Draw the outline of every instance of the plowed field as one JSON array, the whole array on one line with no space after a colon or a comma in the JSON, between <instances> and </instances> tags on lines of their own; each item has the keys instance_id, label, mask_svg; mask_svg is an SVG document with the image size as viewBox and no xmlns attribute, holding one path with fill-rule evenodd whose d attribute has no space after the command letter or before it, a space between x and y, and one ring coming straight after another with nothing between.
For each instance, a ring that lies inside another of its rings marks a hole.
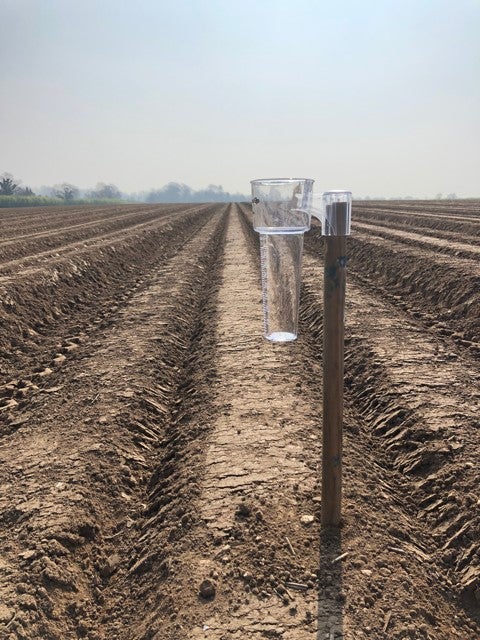
<instances>
[{"instance_id":1,"label":"plowed field","mask_svg":"<svg viewBox=\"0 0 480 640\"><path fill-rule=\"evenodd\" d=\"M258 240L247 205L165 205L2 210L0 221L0 638L34 640L264 640L362 640L366 639L473 640L480 637L480 503L478 498L480 435L480 202L389 202L354 203L353 235L349 238L346 325L343 526L337 531L320 531L321 478L323 240L316 226L305 237L300 337L295 343L275 345L263 340Z\"/></svg>"}]
</instances>

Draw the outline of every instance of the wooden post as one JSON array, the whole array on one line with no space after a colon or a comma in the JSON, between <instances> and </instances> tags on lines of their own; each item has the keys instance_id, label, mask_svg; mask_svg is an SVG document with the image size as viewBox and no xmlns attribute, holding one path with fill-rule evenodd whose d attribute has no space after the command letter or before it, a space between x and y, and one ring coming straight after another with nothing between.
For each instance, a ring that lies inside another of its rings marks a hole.
<instances>
[{"instance_id":1,"label":"wooden post","mask_svg":"<svg viewBox=\"0 0 480 640\"><path fill-rule=\"evenodd\" d=\"M342 235L336 236L325 236L326 246L324 272L323 386L323 437L322 460L322 493L321 522L322 526L339 526L341 519L343 401L344 355L344 317L346 274L346 237Z\"/></svg>"}]
</instances>

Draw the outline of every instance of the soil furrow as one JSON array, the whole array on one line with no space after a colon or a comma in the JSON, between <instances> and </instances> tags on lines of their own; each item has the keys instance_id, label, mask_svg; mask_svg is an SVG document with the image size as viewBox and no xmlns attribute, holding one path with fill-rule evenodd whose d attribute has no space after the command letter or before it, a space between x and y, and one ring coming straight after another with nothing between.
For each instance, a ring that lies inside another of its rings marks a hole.
<instances>
[{"instance_id":1,"label":"soil furrow","mask_svg":"<svg viewBox=\"0 0 480 640\"><path fill-rule=\"evenodd\" d=\"M121 223L126 220L147 218L152 214L158 214L158 210L150 208L134 212L129 210L119 213L117 211L105 212L103 216L98 218L90 219L88 207L85 211L77 212L78 219L74 224L69 224L70 220L64 225L60 225L58 220L55 220L54 226L50 229L38 231L33 231L27 234L19 234L17 229L17 235L11 238L3 238L0 242L0 250L3 252L7 247L25 245L30 246L29 243L34 241L37 242L46 239L57 242L61 247L63 236L68 237L73 233L78 234L88 233L91 229L95 230L99 226L107 226ZM54 221L50 219L50 223Z\"/></svg>"},{"instance_id":2,"label":"soil furrow","mask_svg":"<svg viewBox=\"0 0 480 640\"><path fill-rule=\"evenodd\" d=\"M29 241L55 237L67 234L87 231L98 226L116 224L133 219L139 219L150 216L158 216L160 212L165 213L173 213L187 209L187 205L169 205L167 209L165 206L139 206L131 207L127 205L120 209L113 207L106 210L102 210L98 216L92 215L92 210L88 206L76 211L73 216L70 212L67 218L65 214L59 219L54 216L49 215L48 220L52 228L47 230L36 231L26 234L19 234L17 225L15 237L0 240L0 248ZM32 223L33 215L29 215L29 223ZM75 220L76 215L78 220L72 225L71 221ZM66 223L60 224L64 218ZM44 214L41 219L45 221Z\"/></svg>"},{"instance_id":3,"label":"soil furrow","mask_svg":"<svg viewBox=\"0 0 480 640\"><path fill-rule=\"evenodd\" d=\"M399 220L408 225L409 222L420 223L454 231L458 230L459 225L465 225L473 227L476 231L476 236L480 231L479 227L480 219L480 210L477 201L468 201L444 204L437 202L416 201L410 208L401 203L396 203L386 206L382 203L374 202L368 205L357 201L354 205L355 212L361 216L366 214L383 219L392 219Z\"/></svg>"},{"instance_id":4,"label":"soil furrow","mask_svg":"<svg viewBox=\"0 0 480 640\"><path fill-rule=\"evenodd\" d=\"M40 237L49 231L66 230L74 230L81 220L80 226L89 223L101 223L113 217L125 215L141 215L146 212L161 208L166 209L171 213L182 210L192 205L180 204L156 205L134 204L124 204L120 205L105 205L100 207L94 206L41 207L14 209L2 209L0 217L0 230L2 238L6 243L17 240L28 240L33 237Z\"/></svg>"},{"instance_id":5,"label":"soil furrow","mask_svg":"<svg viewBox=\"0 0 480 640\"><path fill-rule=\"evenodd\" d=\"M14 272L13 278L32 277L39 270L43 269L46 263L50 265L66 260L71 254L76 260L96 247L101 248L107 245L113 245L124 240L134 234L144 234L149 233L165 223L174 222L176 218L194 211L197 213L207 208L207 206L190 208L180 212L170 213L157 210L154 216L147 216L147 220L132 220L129 226L115 225L121 227L110 230L100 229L100 233L90 237L83 234L71 242L67 242L65 237L61 246L56 248L49 248L44 251L37 251L0 264L0 270L3 274L0 278L0 284L6 284L12 277L11 272Z\"/></svg>"},{"instance_id":6,"label":"soil furrow","mask_svg":"<svg viewBox=\"0 0 480 640\"><path fill-rule=\"evenodd\" d=\"M198 329L199 300L208 290L210 270L221 242L224 219L216 215L160 270L153 273L148 286L136 294L118 316L114 325L97 334L93 343L84 347L76 362L65 369L61 384L42 400L32 401L35 425L20 427L7 444L0 443L2 490L0 516L4 572L1 586L3 606L15 613L8 630L18 639L82 637L97 638L130 637L114 633L104 635L109 614L109 604L102 613L104 598L103 593L114 573L131 572L133 548L120 546L145 518L145 483L168 434L169 417L174 413L175 390L182 381L180 361L188 359L188 345ZM18 502L12 501L10 494L22 491L24 498ZM127 594L131 587L127 584L123 589Z\"/></svg>"},{"instance_id":7,"label":"soil furrow","mask_svg":"<svg viewBox=\"0 0 480 640\"><path fill-rule=\"evenodd\" d=\"M358 223L363 223L372 225L383 230L390 230L407 231L415 234L420 237L439 238L439 239L471 245L478 246L478 236L470 230L459 231L449 231L431 227L426 224L419 224L418 216L411 216L405 220L396 220L395 216L387 219L379 219L371 213L367 214L360 214L355 211L355 217L352 223L352 229L354 234Z\"/></svg>"},{"instance_id":8,"label":"soil furrow","mask_svg":"<svg viewBox=\"0 0 480 640\"><path fill-rule=\"evenodd\" d=\"M301 381L304 372L299 345L285 351L266 342L261 338L262 314L259 271L236 211L232 216L227 234L223 271L216 313L216 377L211 387L212 405L209 415L210 427L205 448L204 472L199 481L199 493L196 509L198 523L181 539L174 578L162 584L162 591L171 600L170 618L151 626L151 637L161 639L192 640L196 638L316 638L316 613L317 549L309 528L313 503L308 507L303 502L303 492L312 493L316 482L315 465L310 466L301 439L306 430L316 430L317 417L311 406L302 402ZM342 625L335 617L337 606L329 609L331 628ZM290 537L297 550L298 558L294 558L286 540ZM188 430L196 424L194 419L184 425ZM302 591L294 591L298 583ZM310 442L318 438L313 433Z\"/></svg>"},{"instance_id":9,"label":"soil furrow","mask_svg":"<svg viewBox=\"0 0 480 640\"><path fill-rule=\"evenodd\" d=\"M367 250L372 252L381 247L383 251L394 254L400 251L404 254L403 260L422 264L425 260L439 268L443 268L450 264L452 270L458 272L457 278L465 277L469 275L475 275L477 278L480 274L480 266L470 260L455 256L446 256L430 248L420 250L406 245L394 239L388 239L385 237L377 237L373 235L362 233L356 233L351 238L353 250L356 244L364 244Z\"/></svg>"},{"instance_id":10,"label":"soil furrow","mask_svg":"<svg viewBox=\"0 0 480 640\"><path fill-rule=\"evenodd\" d=\"M439 547L432 543L430 528L417 519L419 501L412 498L414 487L394 465L384 451L384 442L371 434L372 411L376 420L386 419L393 410L386 400L393 389L385 370L380 378L385 387L378 387L380 402L377 396L372 374L376 370L364 352L354 349L351 357L351 341L347 338L347 356L346 361L347 389L345 397L344 420L343 526L338 537L338 554L348 553L336 578L340 592L322 586L321 598L339 597L342 602L344 635L346 639L425 638L440 640L455 638L469 640L478 633L478 620L474 612L465 612L452 588L447 569L436 553ZM309 334L310 357L321 358L322 322L318 277L310 286L305 285L302 294L302 329ZM352 362L358 356L364 376L358 376L358 389L348 378L356 373Z\"/></svg>"},{"instance_id":11,"label":"soil furrow","mask_svg":"<svg viewBox=\"0 0 480 640\"><path fill-rule=\"evenodd\" d=\"M464 397L472 405L469 411L440 375L440 382L447 397L436 411L429 401L428 384L434 385L428 374L429 351L423 365L427 385L420 390L426 407L413 395L412 374L403 377L403 387L397 385L404 373L397 341L397 325L403 328L407 363L416 371L422 359L417 353L423 330L405 317L396 322L398 312L386 307L378 313L381 302L362 293L354 298L359 310L354 319L347 313L347 404L345 414L344 526L337 542L339 553L362 548L364 553L344 561L343 571L337 577L345 603L343 610L344 635L348 638L385 638L385 622L392 637L461 638L467 640L478 632L478 614L473 596L478 578L478 564L473 551L479 527L477 511L471 511L474 488L478 480L478 472L472 463L478 446L478 433L470 433L475 424L475 405L479 401L477 377L459 365L454 379L457 392L464 372L472 382ZM302 296L303 339L307 342L306 363L321 359L322 338L321 297L323 270L316 258L305 256L307 281ZM441 419L455 420L455 429L445 447L448 466L435 477L437 452L443 448ZM423 499L432 497L425 489L433 488L448 497L434 516L430 511L428 524L422 519ZM430 452L433 456L429 475L427 468L407 470L398 463L402 456L427 462ZM432 542L431 531L446 516L452 530L445 526L445 535L437 532ZM392 430L391 438L373 430L381 424ZM449 358L442 349L447 370L442 373L452 376ZM320 603L331 594L324 584L320 594ZM463 595L468 614L462 611L458 595ZM432 433L425 436L427 423L433 424ZM437 419L441 429L434 429ZM353 297L348 285L348 297Z\"/></svg>"},{"instance_id":12,"label":"soil furrow","mask_svg":"<svg viewBox=\"0 0 480 640\"><path fill-rule=\"evenodd\" d=\"M46 265L45 273L36 279L17 280L3 290L0 322L2 326L0 361L3 384L1 395L6 399L0 417L7 431L18 426L16 412L22 405L24 396L35 389L30 385L43 386L49 383L49 371L55 370L69 354L75 351L77 344L93 331L109 324L136 289L142 286L146 270L166 263L206 222L217 209L212 206L208 211L187 213L149 233L131 237L120 244L91 252L89 257L70 261L52 270ZM24 381L29 381L27 389Z\"/></svg>"},{"instance_id":13,"label":"soil furrow","mask_svg":"<svg viewBox=\"0 0 480 640\"><path fill-rule=\"evenodd\" d=\"M380 238L376 239L365 235L354 235L349 238L349 267L353 277L380 294L395 299L398 305L410 310L413 315L423 316L426 322L440 334L453 335L459 343L474 355L480 353L480 297L478 293L480 281L480 267L473 261L408 247L404 245ZM312 232L305 238L305 245L309 249L320 254L322 250L322 239L317 230Z\"/></svg>"},{"instance_id":14,"label":"soil furrow","mask_svg":"<svg viewBox=\"0 0 480 640\"><path fill-rule=\"evenodd\" d=\"M475 488L478 483L477 453L480 448L478 413L480 406L480 369L455 358L447 347L427 334L422 327L380 300L349 284L346 314L348 333L346 361L347 372L346 383L367 430L374 436L372 442L391 467L401 472L410 482L402 487L402 493L415 496L416 500L409 514L426 520L433 537L432 549L448 571L449 581L457 591L471 595L480 584L480 563L467 555L480 535L480 517L471 507L475 504ZM306 282L316 283L322 280L322 266L310 256L305 256ZM444 494L444 499L435 504L433 498Z\"/></svg>"},{"instance_id":15,"label":"soil furrow","mask_svg":"<svg viewBox=\"0 0 480 640\"><path fill-rule=\"evenodd\" d=\"M371 223L362 223L356 222L354 228L374 236L401 242L406 244L434 250L443 253L447 253L458 257L477 260L480 256L480 246L464 243L452 241L451 237L447 240L442 240L438 236L432 237L421 236L420 234L397 229L393 229L385 230Z\"/></svg>"},{"instance_id":16,"label":"soil furrow","mask_svg":"<svg viewBox=\"0 0 480 640\"><path fill-rule=\"evenodd\" d=\"M18 237L28 238L30 234L36 234L68 226L76 217L80 217L84 220L101 220L115 214L122 210L122 205L116 206L90 207L82 205L81 207L70 206L66 207L41 207L14 209L2 209L0 219L0 229L2 238L9 240ZM123 207L132 210L141 208L145 205L123 205Z\"/></svg>"}]
</instances>

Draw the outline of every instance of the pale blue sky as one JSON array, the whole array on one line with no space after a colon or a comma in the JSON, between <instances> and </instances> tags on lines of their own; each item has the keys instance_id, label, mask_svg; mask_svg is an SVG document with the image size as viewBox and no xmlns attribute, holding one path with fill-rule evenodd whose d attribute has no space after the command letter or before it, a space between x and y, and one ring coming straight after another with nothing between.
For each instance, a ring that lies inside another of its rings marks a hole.
<instances>
[{"instance_id":1,"label":"pale blue sky","mask_svg":"<svg viewBox=\"0 0 480 640\"><path fill-rule=\"evenodd\" d=\"M161 186L170 181L184 182L196 188L219 183L227 190L248 193L251 178L299 176L316 178L318 190L346 188L358 195L433 197L437 192L480 197L480 0L339 0L335 1L293 0L0 0L0 172L8 171L32 186L68 181L87 188L100 181L113 182L128 193Z\"/></svg>"}]
</instances>

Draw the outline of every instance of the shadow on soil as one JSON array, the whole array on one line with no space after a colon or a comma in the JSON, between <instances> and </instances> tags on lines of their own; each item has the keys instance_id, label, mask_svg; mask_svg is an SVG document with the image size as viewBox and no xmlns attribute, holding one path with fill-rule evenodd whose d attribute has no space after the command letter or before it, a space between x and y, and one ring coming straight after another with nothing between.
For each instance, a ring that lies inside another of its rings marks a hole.
<instances>
[{"instance_id":1,"label":"shadow on soil","mask_svg":"<svg viewBox=\"0 0 480 640\"><path fill-rule=\"evenodd\" d=\"M318 577L320 587L318 603L318 640L338 640L343 637L344 630L343 621L345 597L342 584L343 568L342 559L341 530L336 528L323 529L320 538L320 556Z\"/></svg>"}]
</instances>

